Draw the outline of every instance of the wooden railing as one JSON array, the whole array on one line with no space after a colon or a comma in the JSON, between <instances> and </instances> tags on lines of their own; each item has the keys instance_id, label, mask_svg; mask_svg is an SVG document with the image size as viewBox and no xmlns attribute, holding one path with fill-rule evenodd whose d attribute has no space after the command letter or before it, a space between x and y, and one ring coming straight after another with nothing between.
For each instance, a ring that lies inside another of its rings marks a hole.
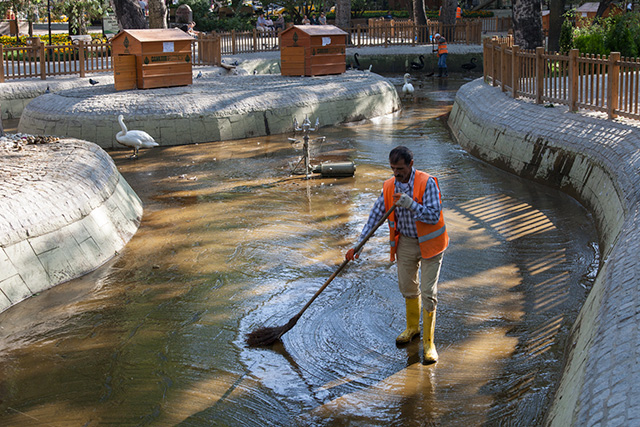
<instances>
[{"instance_id":1,"label":"wooden railing","mask_svg":"<svg viewBox=\"0 0 640 427\"><path fill-rule=\"evenodd\" d=\"M530 98L537 103L555 103L568 106L572 111L583 109L606 113L610 119L620 116L635 119L640 119L639 103L640 99L640 62L636 59L625 58L615 51L608 56L581 54L574 48L566 55L546 51L541 47L531 50L522 49L507 38L485 39L483 52L485 80L516 97Z\"/></svg>"},{"instance_id":2,"label":"wooden railing","mask_svg":"<svg viewBox=\"0 0 640 427\"><path fill-rule=\"evenodd\" d=\"M6 79L35 78L46 79L47 76L78 75L83 78L86 73L106 72L113 71L111 56L111 48L109 42L87 42L80 40L71 45L45 45L35 38L33 44L20 47L4 47L0 44L0 83ZM384 21L376 21L370 26L357 26L348 30L347 47L415 45L426 45L431 43L431 37L436 33L442 34L450 44L481 44L483 27L483 19L464 19L454 25L446 26L436 21L428 21L427 25L419 26L408 20ZM251 31L222 33L199 36L192 44L192 65L220 65L221 55L230 55L253 52L280 51L280 31L269 31L261 32L255 29Z\"/></svg>"},{"instance_id":3,"label":"wooden railing","mask_svg":"<svg viewBox=\"0 0 640 427\"><path fill-rule=\"evenodd\" d=\"M229 55L244 53L271 51L278 51L280 48L280 41L279 34L283 31L266 31L262 32L255 29L251 31L238 32L234 31L221 33L217 33L221 40L221 50L222 54Z\"/></svg>"},{"instance_id":4,"label":"wooden railing","mask_svg":"<svg viewBox=\"0 0 640 427\"><path fill-rule=\"evenodd\" d=\"M8 79L35 78L45 79L50 76L78 75L83 78L87 73L108 72L113 71L111 52L111 46L109 42L85 42L79 39L75 44L57 45L46 45L37 40L34 44L18 47L5 47L0 44L0 83ZM204 35L192 42L192 65L220 65L221 60L220 37L216 35Z\"/></svg>"},{"instance_id":5,"label":"wooden railing","mask_svg":"<svg viewBox=\"0 0 640 427\"><path fill-rule=\"evenodd\" d=\"M481 44L482 34L482 20L463 20L455 25L445 26L436 21L429 21L425 26L415 26L411 20L402 21L370 20L369 25L364 26L360 25L350 28L347 43L349 47L384 46L427 44L431 43L429 36L439 33L447 38L448 43L461 44ZM221 49L223 55L231 55L254 52L275 51L280 49L279 35L282 31L274 31L260 32L255 30L242 32L233 31L224 33L218 33L221 39Z\"/></svg>"},{"instance_id":6,"label":"wooden railing","mask_svg":"<svg viewBox=\"0 0 640 427\"><path fill-rule=\"evenodd\" d=\"M192 65L215 65L219 66L221 63L221 57L222 53L221 46L221 37L216 34L201 34L192 45Z\"/></svg>"},{"instance_id":7,"label":"wooden railing","mask_svg":"<svg viewBox=\"0 0 640 427\"><path fill-rule=\"evenodd\" d=\"M348 41L350 47L411 45L412 46L430 44L435 33L443 34L449 44L481 44L482 36L482 22L478 20L464 20L454 25L444 25L436 21L428 21L426 25L416 25L411 21L397 21L392 24L388 21L378 21L375 25L365 26L357 26L350 29Z\"/></svg>"}]
</instances>

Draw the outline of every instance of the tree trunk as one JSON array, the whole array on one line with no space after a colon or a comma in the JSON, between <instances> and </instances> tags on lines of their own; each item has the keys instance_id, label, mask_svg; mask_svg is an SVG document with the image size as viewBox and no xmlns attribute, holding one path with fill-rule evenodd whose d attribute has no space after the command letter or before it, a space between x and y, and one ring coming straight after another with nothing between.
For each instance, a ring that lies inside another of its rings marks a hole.
<instances>
[{"instance_id":1,"label":"tree trunk","mask_svg":"<svg viewBox=\"0 0 640 427\"><path fill-rule=\"evenodd\" d=\"M607 8L613 3L613 0L601 0L599 4L596 14L596 18L602 17ZM624 4L623 2L623 6L624 8Z\"/></svg>"},{"instance_id":2,"label":"tree trunk","mask_svg":"<svg viewBox=\"0 0 640 427\"><path fill-rule=\"evenodd\" d=\"M149 28L167 28L167 8L164 0L148 0L149 16Z\"/></svg>"},{"instance_id":3,"label":"tree trunk","mask_svg":"<svg viewBox=\"0 0 640 427\"><path fill-rule=\"evenodd\" d=\"M521 48L530 50L543 45L542 26L542 19L541 0L514 0L513 5L513 22L514 44L520 46Z\"/></svg>"},{"instance_id":4,"label":"tree trunk","mask_svg":"<svg viewBox=\"0 0 640 427\"><path fill-rule=\"evenodd\" d=\"M337 0L336 5L336 12L335 25L345 31L349 32L350 26L351 4L351 0Z\"/></svg>"},{"instance_id":5,"label":"tree trunk","mask_svg":"<svg viewBox=\"0 0 640 427\"><path fill-rule=\"evenodd\" d=\"M117 21L122 29L145 29L147 26L144 13L140 7L137 0L113 0L114 9L116 14Z\"/></svg>"},{"instance_id":6,"label":"tree trunk","mask_svg":"<svg viewBox=\"0 0 640 427\"><path fill-rule=\"evenodd\" d=\"M558 52L560 48L560 44L559 42L562 25L564 21L565 5L565 0L550 0L549 5L549 23L548 46L548 50L551 51Z\"/></svg>"},{"instance_id":7,"label":"tree trunk","mask_svg":"<svg viewBox=\"0 0 640 427\"><path fill-rule=\"evenodd\" d=\"M418 42L422 44L427 42L429 38L428 30L426 26L427 23L423 0L412 0L413 12L413 17L414 23L417 27L417 32Z\"/></svg>"},{"instance_id":8,"label":"tree trunk","mask_svg":"<svg viewBox=\"0 0 640 427\"><path fill-rule=\"evenodd\" d=\"M441 33L444 37L447 42L453 42L454 40L456 17L457 0L443 0L439 19L441 26Z\"/></svg>"}]
</instances>

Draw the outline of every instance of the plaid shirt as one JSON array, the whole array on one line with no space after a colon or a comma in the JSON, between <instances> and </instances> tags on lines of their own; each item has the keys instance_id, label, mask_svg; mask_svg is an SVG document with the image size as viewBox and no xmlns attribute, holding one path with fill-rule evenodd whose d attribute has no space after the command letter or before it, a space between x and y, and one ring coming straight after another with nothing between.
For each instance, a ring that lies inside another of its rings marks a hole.
<instances>
[{"instance_id":1,"label":"plaid shirt","mask_svg":"<svg viewBox=\"0 0 640 427\"><path fill-rule=\"evenodd\" d=\"M418 238L417 228L415 222L419 221L430 224L435 224L439 221L441 209L440 194L438 187L432 176L428 179L423 198L423 203L419 204L414 200L411 209L397 207L395 211L398 232L406 237ZM370 213L369 218L360 235L359 242L363 239L374 226L386 213L383 194L383 192L376 201ZM408 183L404 184L396 180L395 183L395 193L404 193L413 199L413 192L415 173L415 168L412 168L412 172Z\"/></svg>"}]
</instances>

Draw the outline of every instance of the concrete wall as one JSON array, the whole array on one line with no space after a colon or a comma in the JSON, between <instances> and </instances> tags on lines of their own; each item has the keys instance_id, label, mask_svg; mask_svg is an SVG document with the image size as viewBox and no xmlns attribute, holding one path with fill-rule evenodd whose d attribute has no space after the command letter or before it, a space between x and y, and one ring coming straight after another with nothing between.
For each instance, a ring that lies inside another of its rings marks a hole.
<instances>
[{"instance_id":1,"label":"concrete wall","mask_svg":"<svg viewBox=\"0 0 640 427\"><path fill-rule=\"evenodd\" d=\"M573 113L561 106L547 108L529 102L514 100L479 79L464 86L459 91L448 121L453 135L460 145L477 157L515 174L556 187L576 197L593 213L599 233L602 264L594 284L572 330L566 367L545 423L554 426L591 426L596 425L619 426L640 425L640 411L636 402L640 395L640 368L637 362L638 352L640 315L638 311L640 291L640 269L637 265L638 249L638 196L640 157L637 153L640 146L637 129L623 123Z\"/></svg>"},{"instance_id":2,"label":"concrete wall","mask_svg":"<svg viewBox=\"0 0 640 427\"><path fill-rule=\"evenodd\" d=\"M112 86L96 87L80 87L42 95L32 100L23 111L18 128L19 132L40 135L54 135L81 139L94 142L104 148L120 147L114 137L121 130L116 118L123 113L127 128L146 131L162 146L209 142L292 132L294 116L301 122L307 114L313 120L318 117L322 126L360 120L392 113L400 109L400 101L395 87L384 78L374 73L350 72L343 75L306 78L269 75L220 76L210 79L199 79L192 86L116 92Z\"/></svg>"},{"instance_id":3,"label":"concrete wall","mask_svg":"<svg viewBox=\"0 0 640 427\"><path fill-rule=\"evenodd\" d=\"M47 146L38 146L39 150L52 150L43 157L34 153L21 163L19 156L14 159L12 166L22 171L11 180L4 181L0 203L1 220L0 225L0 312L37 293L61 283L81 276L93 270L111 258L124 247L137 230L142 214L142 203L117 170L111 158L95 144L76 140L67 140Z\"/></svg>"}]
</instances>

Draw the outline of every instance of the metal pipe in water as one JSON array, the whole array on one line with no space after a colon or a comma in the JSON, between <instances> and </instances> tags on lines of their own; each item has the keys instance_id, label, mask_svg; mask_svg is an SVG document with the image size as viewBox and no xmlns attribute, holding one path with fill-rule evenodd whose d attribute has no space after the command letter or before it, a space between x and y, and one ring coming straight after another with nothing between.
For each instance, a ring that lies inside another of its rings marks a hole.
<instances>
[{"instance_id":1,"label":"metal pipe in water","mask_svg":"<svg viewBox=\"0 0 640 427\"><path fill-rule=\"evenodd\" d=\"M313 173L320 173L322 177L350 177L354 176L356 167L353 162L342 162L340 163L326 163L318 165L313 168Z\"/></svg>"}]
</instances>

